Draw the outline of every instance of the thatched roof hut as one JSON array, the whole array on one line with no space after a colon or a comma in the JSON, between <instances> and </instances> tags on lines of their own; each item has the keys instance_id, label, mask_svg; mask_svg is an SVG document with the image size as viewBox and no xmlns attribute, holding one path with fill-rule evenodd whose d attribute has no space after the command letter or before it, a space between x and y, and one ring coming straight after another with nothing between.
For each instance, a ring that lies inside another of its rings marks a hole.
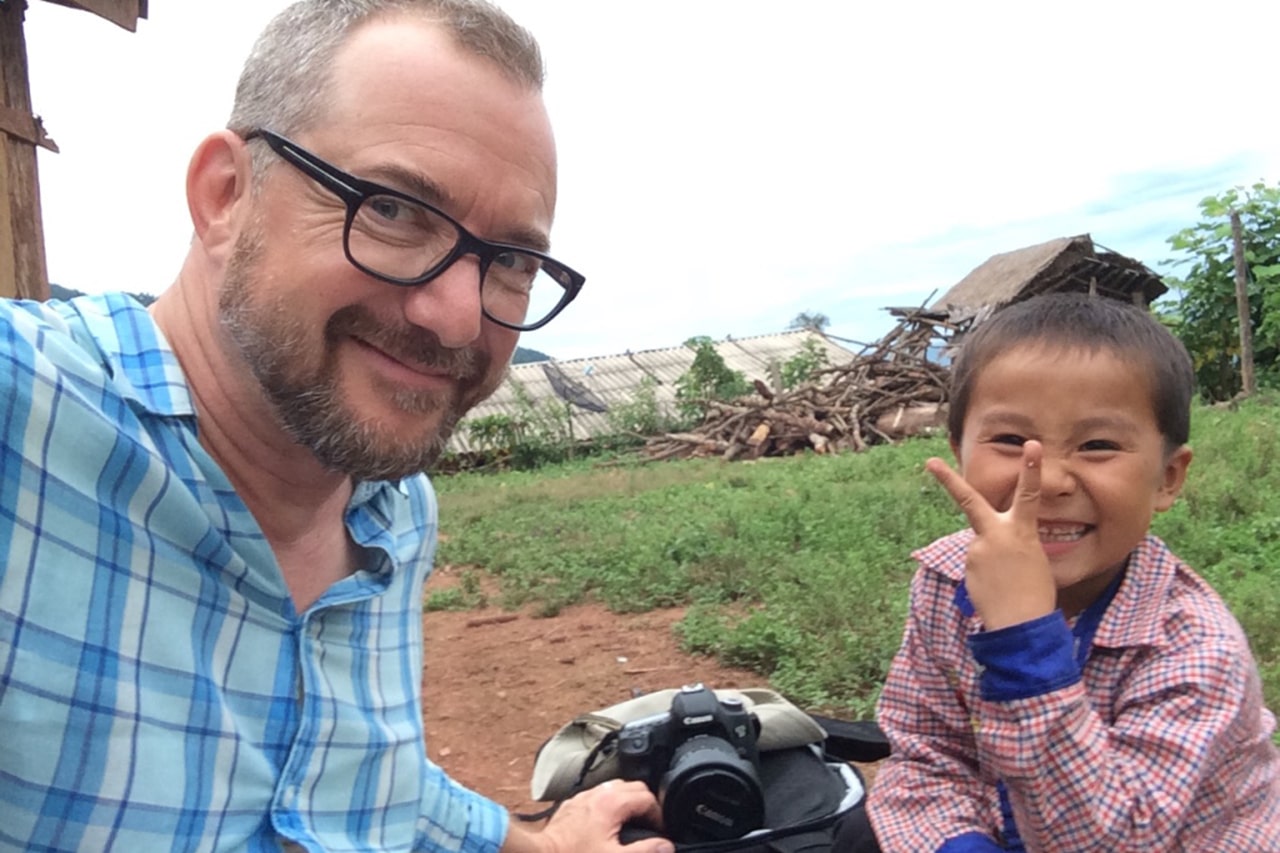
<instances>
[{"instance_id":1,"label":"thatched roof hut","mask_svg":"<svg viewBox=\"0 0 1280 853\"><path fill-rule=\"evenodd\" d=\"M930 308L945 313L956 323L968 321L975 326L1000 307L1038 294L1057 291L1088 292L1145 306L1166 292L1167 288L1157 274L1138 261L1095 245L1088 234L1071 236L992 256L944 294Z\"/></svg>"}]
</instances>

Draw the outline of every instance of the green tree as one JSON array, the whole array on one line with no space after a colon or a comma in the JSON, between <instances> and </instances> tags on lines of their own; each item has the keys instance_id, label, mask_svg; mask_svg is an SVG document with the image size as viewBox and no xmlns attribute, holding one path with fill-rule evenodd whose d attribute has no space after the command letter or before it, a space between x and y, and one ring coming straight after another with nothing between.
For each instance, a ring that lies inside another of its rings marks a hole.
<instances>
[{"instance_id":1,"label":"green tree","mask_svg":"<svg viewBox=\"0 0 1280 853\"><path fill-rule=\"evenodd\" d=\"M814 331L820 331L824 330L829 326L830 322L829 318L824 314L820 312L802 311L793 318L788 327L790 329L810 329Z\"/></svg>"},{"instance_id":2,"label":"green tree","mask_svg":"<svg viewBox=\"0 0 1280 853\"><path fill-rule=\"evenodd\" d=\"M749 394L753 390L742 373L730 369L715 347L714 340L705 336L697 336L687 340L684 345L695 350L694 360L690 368L676 380L676 397L677 407L682 416L690 420L700 419L705 412L709 402L713 400L729 400Z\"/></svg>"},{"instance_id":3,"label":"green tree","mask_svg":"<svg viewBox=\"0 0 1280 853\"><path fill-rule=\"evenodd\" d=\"M657 400L655 379L645 376L629 401L611 406L606 417L612 431L611 442L620 446L641 441L646 437L658 435L669 430L675 425L671 416Z\"/></svg>"},{"instance_id":4,"label":"green tree","mask_svg":"<svg viewBox=\"0 0 1280 853\"><path fill-rule=\"evenodd\" d=\"M1240 391L1240 331L1235 291L1235 273L1230 218L1232 210L1240 212L1244 232L1245 260L1250 273L1247 287L1256 374L1259 386L1280 386L1280 187L1258 182L1247 188L1238 186L1217 196L1205 198L1199 205L1202 221L1171 236L1166 242L1181 255L1165 263L1186 269L1182 277L1168 276L1164 281L1180 297L1174 309L1162 312L1193 357L1201 396L1211 400L1227 400Z\"/></svg>"},{"instance_id":5,"label":"green tree","mask_svg":"<svg viewBox=\"0 0 1280 853\"><path fill-rule=\"evenodd\" d=\"M816 337L808 337L801 345L801 350L781 365L780 371L783 388L791 388L810 379L817 372L828 365L827 351Z\"/></svg>"}]
</instances>

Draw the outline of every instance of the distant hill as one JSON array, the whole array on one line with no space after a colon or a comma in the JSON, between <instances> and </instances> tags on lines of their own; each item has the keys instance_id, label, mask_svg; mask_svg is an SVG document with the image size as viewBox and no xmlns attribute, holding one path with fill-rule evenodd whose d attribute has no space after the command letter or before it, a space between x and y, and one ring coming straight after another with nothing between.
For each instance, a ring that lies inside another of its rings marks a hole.
<instances>
[{"instance_id":1,"label":"distant hill","mask_svg":"<svg viewBox=\"0 0 1280 853\"><path fill-rule=\"evenodd\" d=\"M528 348L517 347L512 360L512 364L517 364L552 360L550 356L538 350Z\"/></svg>"},{"instance_id":2,"label":"distant hill","mask_svg":"<svg viewBox=\"0 0 1280 853\"><path fill-rule=\"evenodd\" d=\"M549 356L537 350L520 347L517 347L511 362L516 364L551 360ZM50 284L51 298L64 300L83 295L83 292L64 287L57 284ZM151 304L156 299L154 295L143 293L130 293L145 306Z\"/></svg>"},{"instance_id":3,"label":"distant hill","mask_svg":"<svg viewBox=\"0 0 1280 853\"><path fill-rule=\"evenodd\" d=\"M51 298L64 300L83 295L83 292L50 283L50 290ZM154 295L145 293L129 293L145 306L149 306L156 298Z\"/></svg>"}]
</instances>

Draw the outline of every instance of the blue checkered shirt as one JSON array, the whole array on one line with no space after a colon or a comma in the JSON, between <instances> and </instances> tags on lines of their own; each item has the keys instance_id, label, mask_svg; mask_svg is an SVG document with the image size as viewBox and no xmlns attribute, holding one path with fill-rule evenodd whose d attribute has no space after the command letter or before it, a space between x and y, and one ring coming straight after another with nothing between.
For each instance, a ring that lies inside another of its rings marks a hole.
<instances>
[{"instance_id":1,"label":"blue checkered shirt","mask_svg":"<svg viewBox=\"0 0 1280 853\"><path fill-rule=\"evenodd\" d=\"M263 533L223 473L198 443L195 410L178 362L144 308L125 296L108 296L58 303L0 302L0 646L0 849L182 851L306 849L316 851L496 850L507 831L506 811L451 781L425 757L420 696L422 666L421 593L434 551L437 506L426 477L358 486L345 515L349 534L368 554L367 568L333 585L306 613L298 614Z\"/></svg>"}]
</instances>

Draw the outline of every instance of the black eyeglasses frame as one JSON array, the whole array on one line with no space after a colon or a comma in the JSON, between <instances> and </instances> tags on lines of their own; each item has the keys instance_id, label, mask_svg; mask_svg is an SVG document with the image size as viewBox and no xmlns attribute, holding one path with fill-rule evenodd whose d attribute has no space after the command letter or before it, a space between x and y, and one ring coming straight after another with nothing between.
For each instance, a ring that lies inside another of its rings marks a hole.
<instances>
[{"instance_id":1,"label":"black eyeglasses frame","mask_svg":"<svg viewBox=\"0 0 1280 853\"><path fill-rule=\"evenodd\" d=\"M348 261L365 274L395 286L412 287L427 283L440 275L465 254L474 254L479 259L480 285L482 290L488 268L495 258L504 253L515 251L538 258L544 266L557 272L551 276L564 290L560 300L547 315L534 323L516 324L496 318L481 304L482 314L493 323L517 331L532 331L545 326L576 298L585 282L585 276L544 253L524 246L488 241L473 234L454 218L435 205L407 193L351 175L281 135L262 128L255 128L240 135L246 142L261 138L281 158L343 201L346 211L343 233L343 250ZM397 278L370 268L354 257L350 249L350 230L360 207L370 198L377 196L397 198L425 208L449 223L457 231L458 239L453 248L436 264L421 275L411 278Z\"/></svg>"}]
</instances>

